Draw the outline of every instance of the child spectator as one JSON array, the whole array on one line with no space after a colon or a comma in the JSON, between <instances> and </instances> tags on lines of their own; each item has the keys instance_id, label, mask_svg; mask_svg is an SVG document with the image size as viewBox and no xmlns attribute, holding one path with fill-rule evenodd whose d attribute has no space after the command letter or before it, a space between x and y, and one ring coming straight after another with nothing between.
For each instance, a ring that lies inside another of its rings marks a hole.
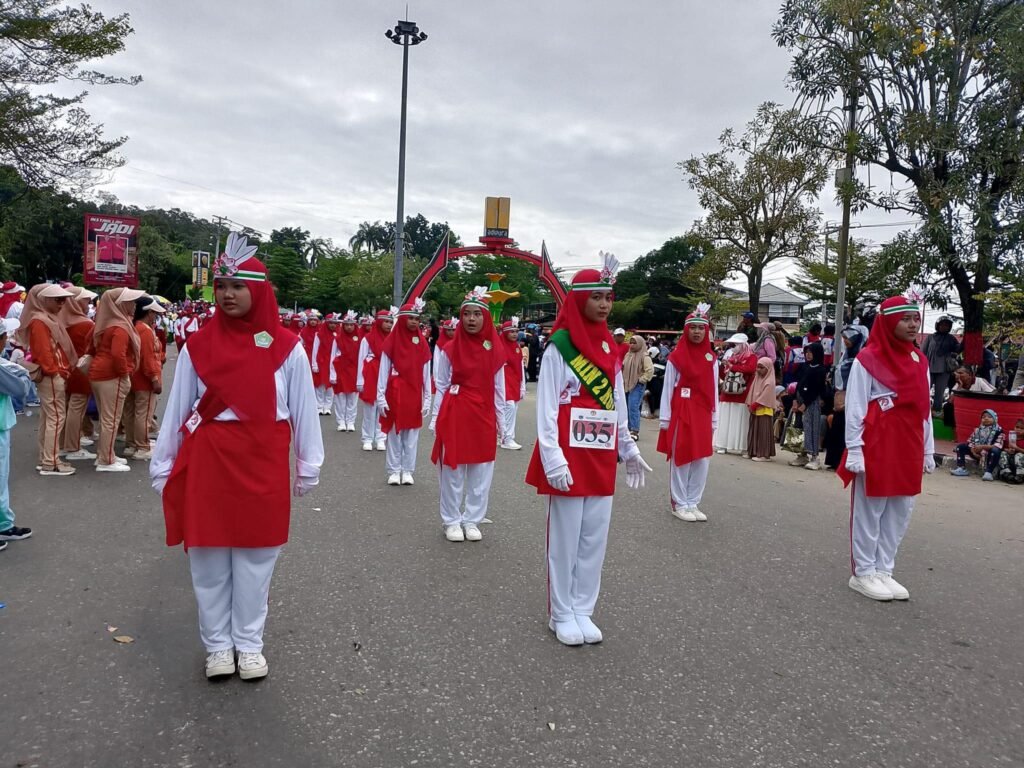
<instances>
[{"instance_id":1,"label":"child spectator","mask_svg":"<svg viewBox=\"0 0 1024 768\"><path fill-rule=\"evenodd\" d=\"M1024 484L1024 418L1020 418L1016 422L1014 430L1007 433L1006 445L1000 456L999 463L999 476L1003 481L1013 484Z\"/></svg>"},{"instance_id":2,"label":"child spectator","mask_svg":"<svg viewBox=\"0 0 1024 768\"><path fill-rule=\"evenodd\" d=\"M773 423L775 412L781 409L776 393L773 361L769 358L763 357L757 361L754 378L746 397L746 403L751 415L748 434L748 455L753 461L760 462L769 461L775 454L775 445L773 435Z\"/></svg>"},{"instance_id":3,"label":"child spectator","mask_svg":"<svg viewBox=\"0 0 1024 768\"><path fill-rule=\"evenodd\" d=\"M822 363L823 351L820 343L814 342L803 348L806 361L797 387L798 407L803 415L804 447L809 459L804 468L810 470L819 470L822 466L818 459L821 446L821 412L822 398L825 394L827 370Z\"/></svg>"},{"instance_id":4,"label":"child spectator","mask_svg":"<svg viewBox=\"0 0 1024 768\"><path fill-rule=\"evenodd\" d=\"M950 473L955 476L962 477L969 474L965 467L966 457L969 454L976 458L984 469L983 480L990 481L994 480L993 473L998 466L1000 454L1003 448L1004 436L1003 430L998 424L998 417L995 411L986 408L982 413L980 426L974 430L969 438L968 442L957 445L957 467Z\"/></svg>"}]
</instances>

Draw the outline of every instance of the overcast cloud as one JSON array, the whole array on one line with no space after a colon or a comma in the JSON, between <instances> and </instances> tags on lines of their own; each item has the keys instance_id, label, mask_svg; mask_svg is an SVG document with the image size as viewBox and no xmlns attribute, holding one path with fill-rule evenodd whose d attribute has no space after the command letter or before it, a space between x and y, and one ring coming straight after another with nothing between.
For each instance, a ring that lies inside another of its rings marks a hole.
<instances>
[{"instance_id":1,"label":"overcast cloud","mask_svg":"<svg viewBox=\"0 0 1024 768\"><path fill-rule=\"evenodd\" d=\"M538 250L543 239L558 266L594 264L601 248L629 261L688 229L701 212L675 164L690 155L713 150L723 128L743 125L762 101L792 102L784 82L789 59L769 38L778 3L767 0L584 2L577 0L436 0L410 3L409 14L430 37L411 51L406 212L444 221L470 243L482 233L484 196L512 197L511 234L527 249ZM261 231L295 225L344 245L362 220L390 220L395 214L402 53L382 33L406 12L404 2L312 0L301 2L178 0L92 0L103 13L130 12L135 30L125 53L100 63L105 72L143 75L141 86L96 88L85 104L111 135L129 135L124 151L129 163L104 187L123 201L144 206L181 207L203 217L221 215ZM829 189L823 204L827 219L838 218Z\"/></svg>"}]
</instances>

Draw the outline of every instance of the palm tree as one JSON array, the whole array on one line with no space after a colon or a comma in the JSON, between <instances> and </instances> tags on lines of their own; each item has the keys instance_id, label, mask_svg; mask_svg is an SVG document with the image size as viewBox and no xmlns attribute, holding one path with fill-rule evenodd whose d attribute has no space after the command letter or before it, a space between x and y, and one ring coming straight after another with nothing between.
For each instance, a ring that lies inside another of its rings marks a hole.
<instances>
[{"instance_id":1,"label":"palm tree","mask_svg":"<svg viewBox=\"0 0 1024 768\"><path fill-rule=\"evenodd\" d=\"M388 227L379 221L372 223L363 221L360 225L356 233L349 241L350 248L354 251L367 251L372 254L389 250L392 246L388 232Z\"/></svg>"}]
</instances>

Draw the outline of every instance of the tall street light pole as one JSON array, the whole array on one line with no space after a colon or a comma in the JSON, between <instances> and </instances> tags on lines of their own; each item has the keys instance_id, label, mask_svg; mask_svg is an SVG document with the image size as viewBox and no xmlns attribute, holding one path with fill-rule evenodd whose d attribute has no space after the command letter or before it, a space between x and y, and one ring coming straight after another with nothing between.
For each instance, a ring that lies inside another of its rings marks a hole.
<instances>
[{"instance_id":1,"label":"tall street light pole","mask_svg":"<svg viewBox=\"0 0 1024 768\"><path fill-rule=\"evenodd\" d=\"M403 296L403 256L404 202L406 138L408 73L409 47L419 44L427 39L427 34L422 32L415 23L407 20L399 20L394 28L385 32L386 37L394 43L403 47L403 64L398 184L393 289L393 305L400 306Z\"/></svg>"}]
</instances>

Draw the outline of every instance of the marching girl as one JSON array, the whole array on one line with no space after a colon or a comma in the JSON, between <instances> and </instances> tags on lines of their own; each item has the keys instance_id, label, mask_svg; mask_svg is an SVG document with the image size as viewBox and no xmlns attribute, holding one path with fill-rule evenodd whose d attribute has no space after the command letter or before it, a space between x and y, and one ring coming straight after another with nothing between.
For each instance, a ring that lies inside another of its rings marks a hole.
<instances>
[{"instance_id":1,"label":"marching girl","mask_svg":"<svg viewBox=\"0 0 1024 768\"><path fill-rule=\"evenodd\" d=\"M707 517L699 508L706 483L712 452L712 437L718 425L718 363L709 338L710 323L707 316L710 305L701 304L686 319L682 336L667 361L659 415L660 429L658 451L666 454L670 464L670 490L672 514L683 521L706 521Z\"/></svg>"},{"instance_id":2,"label":"marching girl","mask_svg":"<svg viewBox=\"0 0 1024 768\"><path fill-rule=\"evenodd\" d=\"M506 401L502 418L500 447L509 450L519 450L523 447L515 441L515 428L519 402L525 397L526 389L524 359L518 342L519 318L514 315L510 320L503 322L501 328L501 344L507 355L504 368Z\"/></svg>"},{"instance_id":3,"label":"marching girl","mask_svg":"<svg viewBox=\"0 0 1024 768\"><path fill-rule=\"evenodd\" d=\"M420 332L419 320L424 304L423 300L418 298L412 303L403 305L397 315L396 324L383 343L376 389L376 402L382 429L386 435L386 465L388 485L413 485L419 435L424 418L429 412L431 400L430 353L429 344Z\"/></svg>"},{"instance_id":4,"label":"marching girl","mask_svg":"<svg viewBox=\"0 0 1024 768\"><path fill-rule=\"evenodd\" d=\"M331 415L333 392L330 382L331 374L331 355L338 326L337 316L333 313L326 315L324 324L319 328L313 342L311 361L319 414L324 415Z\"/></svg>"},{"instance_id":5,"label":"marching girl","mask_svg":"<svg viewBox=\"0 0 1024 768\"><path fill-rule=\"evenodd\" d=\"M392 329L397 308L377 312L376 319L369 333L361 340L358 354L356 378L356 386L359 398L363 402L362 415L362 450L367 451L376 450L385 451L385 436L381 428L377 403L377 388L380 360L384 342Z\"/></svg>"},{"instance_id":6,"label":"marching girl","mask_svg":"<svg viewBox=\"0 0 1024 768\"><path fill-rule=\"evenodd\" d=\"M918 297L897 296L886 299L881 305L869 341L853 362L845 387L846 437L847 451L838 471L846 486L853 482L851 513L851 576L847 586L865 596L878 601L909 600L909 591L892 577L898 548L909 524L916 496L922 491L922 475L935 470L934 447L931 418L929 365L927 357L916 348L915 342L922 319Z\"/></svg>"},{"instance_id":7,"label":"marching girl","mask_svg":"<svg viewBox=\"0 0 1024 768\"><path fill-rule=\"evenodd\" d=\"M93 392L87 376L77 366L72 369L67 382L67 410L62 447L66 453L65 460L95 460L97 455L84 448L93 442L83 437L82 429L89 398ZM67 289L77 294L68 298L61 309L59 318L69 337L79 358L92 354L94 324L87 314L91 300L97 298L98 294L81 287Z\"/></svg>"},{"instance_id":8,"label":"marching girl","mask_svg":"<svg viewBox=\"0 0 1024 768\"><path fill-rule=\"evenodd\" d=\"M100 433L97 445L96 471L105 472L126 472L130 469L125 458L115 456L114 444L118 428L121 423L125 401L130 389L130 377L140 358L141 342L134 325L135 302L144 295L142 291L126 288L116 288L105 292L100 298L95 321L94 336L95 354L88 373L99 411Z\"/></svg>"},{"instance_id":9,"label":"marching girl","mask_svg":"<svg viewBox=\"0 0 1024 768\"><path fill-rule=\"evenodd\" d=\"M339 432L354 432L358 400L356 380L360 338L356 324L357 316L353 310L349 310L342 318L340 331L335 335L331 352L330 381L333 392L333 407Z\"/></svg>"},{"instance_id":10,"label":"marching girl","mask_svg":"<svg viewBox=\"0 0 1024 768\"><path fill-rule=\"evenodd\" d=\"M360 339L365 338L369 335L373 328L374 324L374 319L369 315L362 315L359 320L359 326L358 330Z\"/></svg>"},{"instance_id":11,"label":"marching girl","mask_svg":"<svg viewBox=\"0 0 1024 768\"><path fill-rule=\"evenodd\" d=\"M303 317L305 321L300 327L299 335L304 349L312 367L314 359L313 350L316 339L319 332L320 320L314 310L309 310Z\"/></svg>"},{"instance_id":12,"label":"marching girl","mask_svg":"<svg viewBox=\"0 0 1024 768\"><path fill-rule=\"evenodd\" d=\"M61 307L73 294L57 284L39 284L30 289L20 316L21 325L16 334L21 345L30 350L33 362L38 366L37 390L41 405L38 435L39 451L37 470L43 476L67 476L75 473L75 469L59 459L60 439L66 416L66 382L78 360L75 349L65 329L58 318Z\"/></svg>"},{"instance_id":13,"label":"marching girl","mask_svg":"<svg viewBox=\"0 0 1024 768\"><path fill-rule=\"evenodd\" d=\"M525 480L547 498L547 569L549 626L560 642L568 646L602 642L603 635L591 618L598 600L619 458L625 462L628 486L635 489L644 485L644 471L650 471L628 429L628 418L617 348L606 324L613 302L612 291L617 260L608 253L603 270L585 269L573 277L569 294L559 312L541 364L537 388L537 441Z\"/></svg>"},{"instance_id":14,"label":"marching girl","mask_svg":"<svg viewBox=\"0 0 1024 768\"><path fill-rule=\"evenodd\" d=\"M453 340L442 349L434 374L437 390L430 428L436 433L431 460L440 468L440 513L446 539L453 542L481 540L480 524L486 516L496 454L497 424L505 405L503 366L506 358L486 302L490 297L485 287L478 287L467 295L460 308L460 320Z\"/></svg>"},{"instance_id":15,"label":"marching girl","mask_svg":"<svg viewBox=\"0 0 1024 768\"><path fill-rule=\"evenodd\" d=\"M454 317L440 322L440 331L433 352L432 370L436 371L439 364L439 357L441 352L455 337L459 319ZM436 392L436 385L433 390Z\"/></svg>"},{"instance_id":16,"label":"marching girl","mask_svg":"<svg viewBox=\"0 0 1024 768\"><path fill-rule=\"evenodd\" d=\"M162 349L153 326L157 317L166 310L150 297L146 296L136 301L135 321L134 326L140 340L140 356L139 363L131 375L130 393L124 405L125 456L137 460L151 460L152 456L149 434L156 408L157 398L162 391Z\"/></svg>"},{"instance_id":17,"label":"marching girl","mask_svg":"<svg viewBox=\"0 0 1024 768\"><path fill-rule=\"evenodd\" d=\"M269 666L262 652L270 583L276 560L288 537L290 509L289 489L299 497L318 484L323 448L310 367L298 338L279 325L274 291L263 264L253 257L257 247L247 245L246 238L230 233L225 251L213 266L217 313L198 335L189 340L180 356L150 470L153 488L162 494L168 546L184 543L198 607L200 636L208 654L205 667L207 678L233 674L237 668L243 680L267 676ZM292 442L296 459L296 480L289 486L289 449Z\"/></svg>"}]
</instances>

